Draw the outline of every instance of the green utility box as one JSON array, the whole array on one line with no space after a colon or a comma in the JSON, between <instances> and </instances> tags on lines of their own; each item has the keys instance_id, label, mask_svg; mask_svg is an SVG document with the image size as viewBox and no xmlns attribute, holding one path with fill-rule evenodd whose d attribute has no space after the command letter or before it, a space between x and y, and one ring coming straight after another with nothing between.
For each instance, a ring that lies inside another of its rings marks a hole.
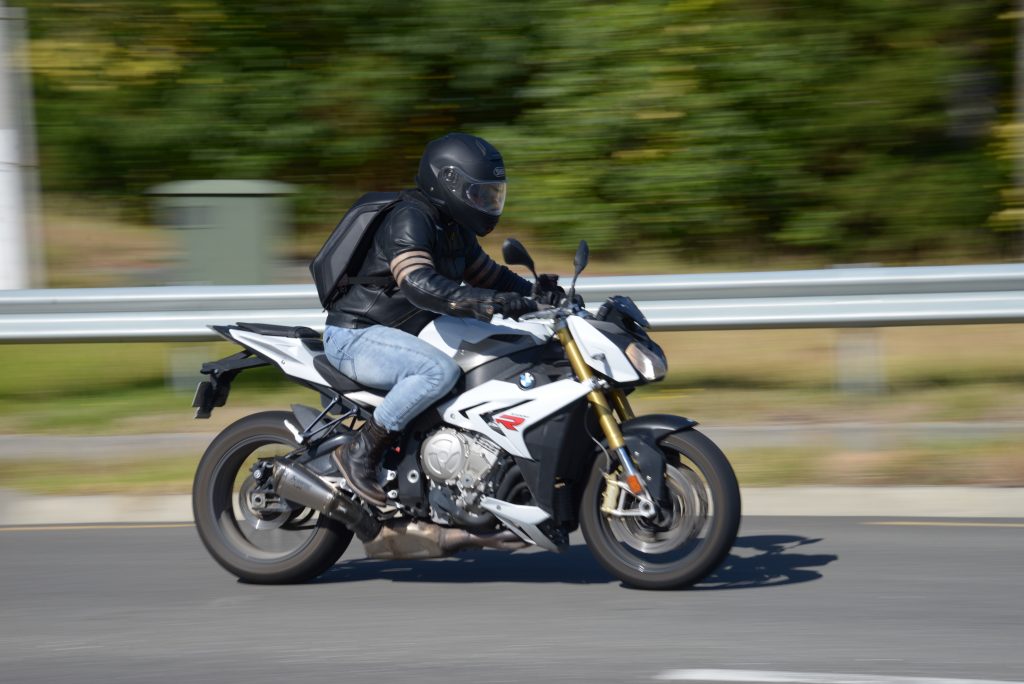
<instances>
[{"instance_id":1,"label":"green utility box","mask_svg":"<svg viewBox=\"0 0 1024 684\"><path fill-rule=\"evenodd\" d=\"M157 219L162 225L178 233L182 259L175 281L185 284L265 284L272 283L276 251L290 228L290 208L287 196L293 192L292 186L272 181L238 180L173 181L153 188L147 193L154 196Z\"/></svg>"}]
</instances>

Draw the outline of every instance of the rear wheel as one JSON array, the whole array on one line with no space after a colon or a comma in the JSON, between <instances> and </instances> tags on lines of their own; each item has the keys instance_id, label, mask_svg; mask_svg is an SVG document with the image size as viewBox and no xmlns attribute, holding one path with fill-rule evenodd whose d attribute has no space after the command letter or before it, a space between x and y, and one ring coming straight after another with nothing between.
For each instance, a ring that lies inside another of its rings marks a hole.
<instances>
[{"instance_id":1,"label":"rear wheel","mask_svg":"<svg viewBox=\"0 0 1024 684\"><path fill-rule=\"evenodd\" d=\"M210 554L224 568L241 579L252 583L289 583L306 581L320 575L335 563L351 541L353 534L338 521L277 497L268 486L268 477L261 485L252 475L257 463L288 454L298 447L283 421L295 418L288 411L254 413L230 425L214 439L199 463L193 486L193 510L199 535Z\"/></svg>"},{"instance_id":2,"label":"rear wheel","mask_svg":"<svg viewBox=\"0 0 1024 684\"><path fill-rule=\"evenodd\" d=\"M694 429L668 435L659 445L666 457L665 477L668 502L654 519L627 515L638 511L639 501L627 494L616 494L613 501L605 502L605 476L609 471L609 458L603 455L597 459L581 501L581 527L589 548L603 567L626 584L643 589L668 589L692 585L710 574L727 555L736 538L740 519L740 495L735 475L725 456L711 440ZM609 508L608 502L617 512L601 511L602 507Z\"/></svg>"}]
</instances>

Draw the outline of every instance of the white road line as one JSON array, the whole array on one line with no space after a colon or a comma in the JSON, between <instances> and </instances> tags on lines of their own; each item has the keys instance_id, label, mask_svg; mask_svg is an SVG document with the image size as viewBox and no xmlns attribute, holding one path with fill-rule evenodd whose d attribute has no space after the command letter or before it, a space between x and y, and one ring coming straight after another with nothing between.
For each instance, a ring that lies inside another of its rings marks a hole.
<instances>
[{"instance_id":1,"label":"white road line","mask_svg":"<svg viewBox=\"0 0 1024 684\"><path fill-rule=\"evenodd\" d=\"M670 681L741 682L750 683L781 684L1024 684L1024 682L1000 680L960 679L921 677L913 677L827 673L700 669L681 669L663 672L655 676L655 680Z\"/></svg>"},{"instance_id":2,"label":"white road line","mask_svg":"<svg viewBox=\"0 0 1024 684\"><path fill-rule=\"evenodd\" d=\"M1024 528L1024 523L1012 523L1004 522L1000 523L990 522L936 521L871 521L862 523L864 525L887 526L922 526L945 527L977 527L1000 528Z\"/></svg>"},{"instance_id":3,"label":"white road line","mask_svg":"<svg viewBox=\"0 0 1024 684\"><path fill-rule=\"evenodd\" d=\"M157 529L174 528L195 527L194 523L110 523L88 524L51 525L0 526L0 532L25 532L58 531L102 530L125 529Z\"/></svg>"}]
</instances>

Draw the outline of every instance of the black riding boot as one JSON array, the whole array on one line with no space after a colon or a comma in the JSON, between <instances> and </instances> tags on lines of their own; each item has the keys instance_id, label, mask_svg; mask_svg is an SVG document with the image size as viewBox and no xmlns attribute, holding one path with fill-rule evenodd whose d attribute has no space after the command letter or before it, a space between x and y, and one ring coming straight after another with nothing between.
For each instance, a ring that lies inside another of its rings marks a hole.
<instances>
[{"instance_id":1,"label":"black riding boot","mask_svg":"<svg viewBox=\"0 0 1024 684\"><path fill-rule=\"evenodd\" d=\"M351 438L332 452L332 459L351 488L368 502L379 505L386 504L386 499L384 491L377 481L377 468L388 445L391 434L386 429L375 422L372 415Z\"/></svg>"}]
</instances>

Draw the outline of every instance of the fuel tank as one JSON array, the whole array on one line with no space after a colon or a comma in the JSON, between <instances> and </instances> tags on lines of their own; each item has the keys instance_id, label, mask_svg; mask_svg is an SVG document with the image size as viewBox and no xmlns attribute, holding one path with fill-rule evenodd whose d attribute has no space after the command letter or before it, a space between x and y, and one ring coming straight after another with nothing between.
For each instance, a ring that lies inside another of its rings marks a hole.
<instances>
[{"instance_id":1,"label":"fuel tank","mask_svg":"<svg viewBox=\"0 0 1024 684\"><path fill-rule=\"evenodd\" d=\"M448 316L440 316L425 327L419 334L419 338L453 358L462 371L468 371L492 360L526 348L545 344L551 336L550 326L544 322L518 321L495 316L490 323L470 318L459 318Z\"/></svg>"}]
</instances>

